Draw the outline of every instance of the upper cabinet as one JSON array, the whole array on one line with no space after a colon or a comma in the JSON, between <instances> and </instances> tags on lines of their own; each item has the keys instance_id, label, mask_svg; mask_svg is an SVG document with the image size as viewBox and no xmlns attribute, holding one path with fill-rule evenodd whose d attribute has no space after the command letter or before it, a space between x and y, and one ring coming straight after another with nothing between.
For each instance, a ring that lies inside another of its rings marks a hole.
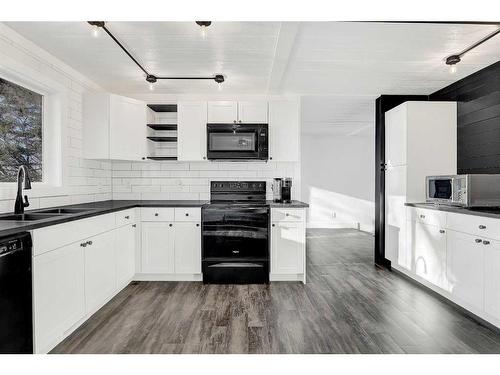
<instances>
[{"instance_id":1,"label":"upper cabinet","mask_svg":"<svg viewBox=\"0 0 500 375\"><path fill-rule=\"evenodd\" d=\"M138 160L143 160L146 154L146 103L125 97L106 93L85 94L83 104L83 157L91 159Z\"/></svg>"},{"instance_id":2,"label":"upper cabinet","mask_svg":"<svg viewBox=\"0 0 500 375\"><path fill-rule=\"evenodd\" d=\"M207 105L207 112L208 116L207 123L232 123L237 122L238 118L238 103L234 101L209 101Z\"/></svg>"},{"instance_id":3,"label":"upper cabinet","mask_svg":"<svg viewBox=\"0 0 500 375\"><path fill-rule=\"evenodd\" d=\"M238 102L234 101L210 101L208 104L207 113L208 117L207 122L210 123L268 123L268 105L267 101L242 101Z\"/></svg>"},{"instance_id":4,"label":"upper cabinet","mask_svg":"<svg viewBox=\"0 0 500 375\"><path fill-rule=\"evenodd\" d=\"M299 161L299 149L300 145L299 141L300 131L300 108L298 100L275 100L269 102L269 132L270 136L269 145L269 160L276 161Z\"/></svg>"},{"instance_id":5,"label":"upper cabinet","mask_svg":"<svg viewBox=\"0 0 500 375\"><path fill-rule=\"evenodd\" d=\"M268 101L239 101L238 104L238 122L245 123L268 123Z\"/></svg>"},{"instance_id":6,"label":"upper cabinet","mask_svg":"<svg viewBox=\"0 0 500 375\"><path fill-rule=\"evenodd\" d=\"M207 102L178 102L177 111L178 126L177 130L178 140L178 160L187 161L197 161L206 160L207 145L206 138L207 112Z\"/></svg>"}]
</instances>

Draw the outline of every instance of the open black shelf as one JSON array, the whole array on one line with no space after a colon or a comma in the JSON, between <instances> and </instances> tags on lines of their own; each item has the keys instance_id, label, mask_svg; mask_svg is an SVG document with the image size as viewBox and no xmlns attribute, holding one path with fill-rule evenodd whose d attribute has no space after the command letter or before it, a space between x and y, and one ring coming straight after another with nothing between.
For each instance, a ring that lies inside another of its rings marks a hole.
<instances>
[{"instance_id":1,"label":"open black shelf","mask_svg":"<svg viewBox=\"0 0 500 375\"><path fill-rule=\"evenodd\" d=\"M151 109L156 112L177 112L177 105L175 104L148 104L147 106Z\"/></svg>"},{"instance_id":2,"label":"open black shelf","mask_svg":"<svg viewBox=\"0 0 500 375\"><path fill-rule=\"evenodd\" d=\"M177 130L177 124L147 124L148 127L154 130Z\"/></svg>"},{"instance_id":3,"label":"open black shelf","mask_svg":"<svg viewBox=\"0 0 500 375\"><path fill-rule=\"evenodd\" d=\"M147 159L160 161L161 160L177 160L177 157L147 157Z\"/></svg>"},{"instance_id":4,"label":"open black shelf","mask_svg":"<svg viewBox=\"0 0 500 375\"><path fill-rule=\"evenodd\" d=\"M153 136L148 136L147 138L152 141L157 142L177 142L177 137L171 137Z\"/></svg>"}]
</instances>

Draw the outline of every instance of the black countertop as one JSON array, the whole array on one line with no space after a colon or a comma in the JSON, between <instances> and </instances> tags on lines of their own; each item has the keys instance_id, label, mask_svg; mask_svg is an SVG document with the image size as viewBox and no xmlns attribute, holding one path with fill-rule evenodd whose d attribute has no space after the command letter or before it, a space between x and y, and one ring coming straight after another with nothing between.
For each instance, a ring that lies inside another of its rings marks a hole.
<instances>
[{"instance_id":1,"label":"black countertop","mask_svg":"<svg viewBox=\"0 0 500 375\"><path fill-rule=\"evenodd\" d=\"M208 201L190 200L110 200L97 202L54 207L48 207L43 209L31 210L27 210L26 213L33 213L46 210L53 208L81 208L88 209L88 211L63 215L32 221L21 221L1 220L2 216L8 216L12 214L4 214L0 215L0 236L4 236L40 228L95 216L127 209L138 207L201 207L209 203ZM309 206L307 204L299 201L293 201L290 203L275 203L271 201L267 201L270 207L291 208L304 208Z\"/></svg>"},{"instance_id":2,"label":"black countertop","mask_svg":"<svg viewBox=\"0 0 500 375\"><path fill-rule=\"evenodd\" d=\"M470 215L495 218L500 219L500 207L496 208L494 207L486 208L468 208L455 206L439 205L434 204L430 203L406 203L405 205L410 207L414 207L442 211Z\"/></svg>"}]
</instances>

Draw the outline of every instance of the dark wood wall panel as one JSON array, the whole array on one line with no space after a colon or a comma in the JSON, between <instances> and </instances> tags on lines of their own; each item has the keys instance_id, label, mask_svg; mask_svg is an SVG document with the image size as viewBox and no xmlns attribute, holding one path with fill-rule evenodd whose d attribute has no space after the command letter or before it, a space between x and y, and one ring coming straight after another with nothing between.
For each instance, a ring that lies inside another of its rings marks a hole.
<instances>
[{"instance_id":1,"label":"dark wood wall panel","mask_svg":"<svg viewBox=\"0 0 500 375\"><path fill-rule=\"evenodd\" d=\"M457 159L458 173L500 173L500 61L430 95L430 100L448 100L457 101L458 105L457 152Z\"/></svg>"}]
</instances>

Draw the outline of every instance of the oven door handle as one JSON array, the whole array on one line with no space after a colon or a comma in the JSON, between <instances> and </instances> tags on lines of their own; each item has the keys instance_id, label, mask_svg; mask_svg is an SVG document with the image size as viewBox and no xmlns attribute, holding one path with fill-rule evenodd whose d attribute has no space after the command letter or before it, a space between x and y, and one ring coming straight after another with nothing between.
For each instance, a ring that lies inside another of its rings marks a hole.
<instances>
[{"instance_id":1,"label":"oven door handle","mask_svg":"<svg viewBox=\"0 0 500 375\"><path fill-rule=\"evenodd\" d=\"M252 267L257 268L261 268L264 266L261 264L252 263L238 262L239 263L233 262L223 262L225 263L220 263L209 265L208 268L229 268L227 267L236 268L245 268Z\"/></svg>"}]
</instances>

